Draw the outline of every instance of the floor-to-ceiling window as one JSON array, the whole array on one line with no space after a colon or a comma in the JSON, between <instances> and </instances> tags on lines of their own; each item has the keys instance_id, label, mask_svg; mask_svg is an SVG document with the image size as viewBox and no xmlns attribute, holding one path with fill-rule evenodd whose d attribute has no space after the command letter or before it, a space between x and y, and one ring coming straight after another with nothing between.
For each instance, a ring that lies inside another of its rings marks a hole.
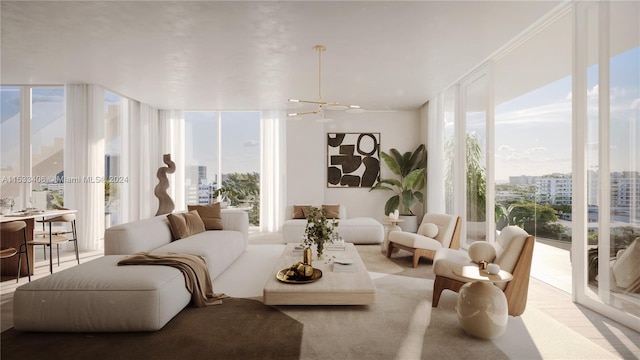
<instances>
[{"instance_id":1,"label":"floor-to-ceiling window","mask_svg":"<svg viewBox=\"0 0 640 360\"><path fill-rule=\"evenodd\" d=\"M567 292L571 292L571 264L569 254L571 242L572 166L572 142L571 133L572 119L571 96L572 87L571 66L571 35L572 17L570 11L560 14L499 56L494 62L495 124L495 165L493 171L495 179L495 215L496 229L500 230L508 225L517 225L534 235L538 243L536 256L544 252L544 256L555 267L534 265L534 276Z\"/></svg>"},{"instance_id":2,"label":"floor-to-ceiling window","mask_svg":"<svg viewBox=\"0 0 640 360\"><path fill-rule=\"evenodd\" d=\"M577 40L587 56L585 62L576 69L585 81L578 85L586 115L585 143L586 183L585 196L579 200L587 207L587 215L585 219L586 231L580 247L582 259L586 260L586 273L579 272L580 281L575 286L578 301L616 317L624 318L624 313L640 319L640 274L637 270L640 266L640 237L640 101L640 32L637 27L640 11L640 4L636 2L612 3L586 3L578 6L578 23L584 25L584 31L577 32Z\"/></svg>"},{"instance_id":3,"label":"floor-to-ceiling window","mask_svg":"<svg viewBox=\"0 0 640 360\"><path fill-rule=\"evenodd\" d=\"M260 173L260 123L261 113L247 111L223 112L185 111L185 180L187 204L209 204L216 196L233 206L249 211L251 225L259 225ZM225 189L229 191L221 193L218 189Z\"/></svg>"},{"instance_id":4,"label":"floor-to-ceiling window","mask_svg":"<svg viewBox=\"0 0 640 360\"><path fill-rule=\"evenodd\" d=\"M461 82L461 112L463 116L464 141L460 141L460 145L464 144L464 171L466 179L463 183L465 187L464 202L465 206L463 216L466 221L463 226L463 231L466 235L461 243L463 247L469 246L473 241L485 241L487 237L486 226L487 210L487 158L486 154L487 144L487 121L488 91L488 77L485 69L481 69Z\"/></svg>"},{"instance_id":5,"label":"floor-to-ceiling window","mask_svg":"<svg viewBox=\"0 0 640 360\"><path fill-rule=\"evenodd\" d=\"M445 124L443 135L455 148L445 153L445 161L454 158L453 170L469 167L469 150L478 145L480 150L479 167L486 169L486 213L494 212L496 231L507 225L518 225L537 237L535 254L544 268L531 270L540 279L571 293L576 301L637 329L640 322L640 279L636 270L640 261L640 218L640 90L640 34L638 30L640 2L577 2L564 4L498 52L488 61L442 93L441 121ZM474 182L459 171L453 175L452 192L454 210L472 219L470 208L477 208L480 189L473 189ZM475 101L483 98L490 106L484 110ZM483 89L483 76L489 85L485 94L472 88ZM454 130L447 129L448 118L454 118ZM471 193L454 187L463 183ZM487 233L487 241L496 237Z\"/></svg>"},{"instance_id":6,"label":"floor-to-ceiling window","mask_svg":"<svg viewBox=\"0 0 640 360\"><path fill-rule=\"evenodd\" d=\"M32 190L30 198L31 206L42 209L62 207L64 202L63 181L59 181L64 174L64 145L66 126L64 89L59 87L33 87L31 91L31 146L32 150L31 157L32 167L31 174L33 178Z\"/></svg>"},{"instance_id":7,"label":"floor-to-ceiling window","mask_svg":"<svg viewBox=\"0 0 640 360\"><path fill-rule=\"evenodd\" d=\"M221 118L221 171L222 187L235 189L235 206L247 209L249 213L249 220L252 225L259 225L260 173L261 166L260 162L261 146L261 127L260 122L261 112L223 112Z\"/></svg>"},{"instance_id":8,"label":"floor-to-ceiling window","mask_svg":"<svg viewBox=\"0 0 640 360\"><path fill-rule=\"evenodd\" d=\"M185 187L186 201L188 205L201 204L209 204L213 198L213 193L219 186L219 180L218 176L219 170L219 127L218 112L202 112L188 111L184 113L185 119Z\"/></svg>"},{"instance_id":9,"label":"floor-to-ceiling window","mask_svg":"<svg viewBox=\"0 0 640 360\"><path fill-rule=\"evenodd\" d=\"M2 108L0 130L2 143L1 148L0 168L2 178L0 191L3 198L10 198L15 202L14 210L29 207L48 209L64 206L63 178L64 174L64 144L66 123L64 87L2 86L0 93Z\"/></svg>"},{"instance_id":10,"label":"floor-to-ceiling window","mask_svg":"<svg viewBox=\"0 0 640 360\"><path fill-rule=\"evenodd\" d=\"M3 211L11 211L11 204L16 209L23 209L25 204L22 201L22 190L21 183L16 181L18 176L22 175L21 170L21 159L20 155L21 149L21 93L22 89L18 86L2 86L0 89L1 116L0 121L0 174L1 178L0 187L0 193L3 199Z\"/></svg>"}]
</instances>

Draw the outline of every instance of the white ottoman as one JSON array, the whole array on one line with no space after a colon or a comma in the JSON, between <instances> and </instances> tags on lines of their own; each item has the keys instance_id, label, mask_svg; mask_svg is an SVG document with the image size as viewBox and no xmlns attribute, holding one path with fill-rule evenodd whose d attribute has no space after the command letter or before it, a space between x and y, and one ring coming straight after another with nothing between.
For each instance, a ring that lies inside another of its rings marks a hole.
<instances>
[{"instance_id":1,"label":"white ottoman","mask_svg":"<svg viewBox=\"0 0 640 360\"><path fill-rule=\"evenodd\" d=\"M117 266L117 262L125 256L111 254L28 283L16 289L13 302L14 326L16 330L62 332L97 332L152 331L159 330L190 302L191 295L186 288L183 274L177 269L167 266L136 265L130 266Z\"/></svg>"}]
</instances>

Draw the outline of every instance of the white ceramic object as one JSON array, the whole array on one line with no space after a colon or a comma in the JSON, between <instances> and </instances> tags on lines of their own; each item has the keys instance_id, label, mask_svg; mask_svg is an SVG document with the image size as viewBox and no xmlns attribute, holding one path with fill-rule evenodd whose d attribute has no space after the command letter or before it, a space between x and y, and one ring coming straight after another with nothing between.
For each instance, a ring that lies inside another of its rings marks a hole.
<instances>
[{"instance_id":1,"label":"white ceramic object","mask_svg":"<svg viewBox=\"0 0 640 360\"><path fill-rule=\"evenodd\" d=\"M463 285L459 291L456 308L460 326L470 335L484 339L493 339L498 337L503 334L506 329L508 318L508 303L503 291L488 281L477 281Z\"/></svg>"},{"instance_id":2,"label":"white ceramic object","mask_svg":"<svg viewBox=\"0 0 640 360\"><path fill-rule=\"evenodd\" d=\"M500 271L500 267L498 264L490 263L487 267L487 272L491 274L498 274Z\"/></svg>"}]
</instances>

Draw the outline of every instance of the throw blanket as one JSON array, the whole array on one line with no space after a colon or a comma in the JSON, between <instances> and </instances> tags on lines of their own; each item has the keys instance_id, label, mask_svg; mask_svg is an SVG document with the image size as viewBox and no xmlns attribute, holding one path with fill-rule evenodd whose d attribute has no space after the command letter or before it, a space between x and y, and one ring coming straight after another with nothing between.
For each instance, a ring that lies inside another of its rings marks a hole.
<instances>
[{"instance_id":1,"label":"throw blanket","mask_svg":"<svg viewBox=\"0 0 640 360\"><path fill-rule=\"evenodd\" d=\"M209 305L214 305L221 304L223 299L229 296L214 293L211 278L205 261L201 256L189 254L165 253L152 254L147 252L140 252L124 258L119 261L117 265L164 265L174 267L180 270L184 274L187 289L192 295L192 302L195 307L203 307Z\"/></svg>"}]
</instances>

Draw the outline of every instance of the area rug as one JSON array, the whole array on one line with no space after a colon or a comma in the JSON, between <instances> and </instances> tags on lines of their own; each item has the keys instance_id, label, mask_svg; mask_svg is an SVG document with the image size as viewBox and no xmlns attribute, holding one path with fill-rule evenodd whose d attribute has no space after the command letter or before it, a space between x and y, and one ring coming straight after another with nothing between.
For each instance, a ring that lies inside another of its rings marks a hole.
<instances>
[{"instance_id":1,"label":"area rug","mask_svg":"<svg viewBox=\"0 0 640 360\"><path fill-rule=\"evenodd\" d=\"M259 301L247 299L229 298L224 300L222 305L199 308L187 307L159 331L130 333L52 333L20 332L12 328L0 334L1 349L0 358L4 360L17 359L25 360L30 359L152 359L156 360L171 359L299 359L303 325L275 309L264 305Z\"/></svg>"},{"instance_id":2,"label":"area rug","mask_svg":"<svg viewBox=\"0 0 640 360\"><path fill-rule=\"evenodd\" d=\"M266 306L259 300L266 277L273 276L273 264L283 245L255 245L225 272L225 278L213 285L215 289L237 297L224 300L223 305L197 309L187 307L159 331L148 333L94 334L23 333L10 329L0 335L2 359L173 359L319 359L524 359L607 359L616 358L600 347L531 307L520 317L510 317L506 333L498 339L491 341L477 339L467 335L459 326L455 309L457 294L449 291L443 292L438 309L431 306L433 279L430 261L424 260L414 269L408 256L399 252L389 259L381 255L379 246L357 246L377 289L375 305L364 306ZM258 271L247 272L248 267Z\"/></svg>"}]
</instances>

